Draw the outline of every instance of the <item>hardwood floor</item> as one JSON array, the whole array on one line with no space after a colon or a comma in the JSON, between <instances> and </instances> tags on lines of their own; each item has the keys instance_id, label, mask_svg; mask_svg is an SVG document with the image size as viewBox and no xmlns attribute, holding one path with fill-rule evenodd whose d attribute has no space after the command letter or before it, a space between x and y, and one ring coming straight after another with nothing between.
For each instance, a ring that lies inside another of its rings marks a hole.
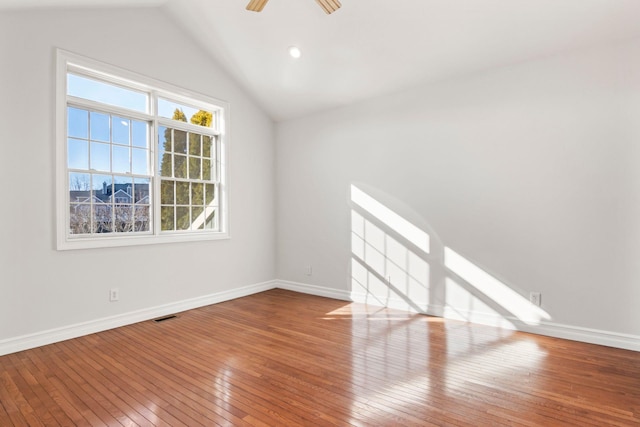
<instances>
[{"instance_id":1,"label":"hardwood floor","mask_svg":"<svg viewBox=\"0 0 640 427\"><path fill-rule=\"evenodd\" d=\"M0 357L0 426L127 426L131 425L198 426L401 426L623 426L640 425L640 353L520 333L279 290L271 291L182 313L175 318L160 322L150 321Z\"/></svg>"}]
</instances>

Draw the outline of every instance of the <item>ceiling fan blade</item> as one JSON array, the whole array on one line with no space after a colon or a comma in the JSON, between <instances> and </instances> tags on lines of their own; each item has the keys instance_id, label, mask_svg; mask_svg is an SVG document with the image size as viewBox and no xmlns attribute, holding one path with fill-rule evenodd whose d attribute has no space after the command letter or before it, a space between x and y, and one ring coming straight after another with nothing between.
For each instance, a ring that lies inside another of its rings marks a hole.
<instances>
[{"instance_id":1,"label":"ceiling fan blade","mask_svg":"<svg viewBox=\"0 0 640 427\"><path fill-rule=\"evenodd\" d=\"M327 14L330 14L334 12L341 7L341 4L339 0L316 0L316 1L323 9Z\"/></svg>"},{"instance_id":2,"label":"ceiling fan blade","mask_svg":"<svg viewBox=\"0 0 640 427\"><path fill-rule=\"evenodd\" d=\"M247 6L246 9L250 11L261 12L264 7L268 1L269 0L251 0Z\"/></svg>"}]
</instances>

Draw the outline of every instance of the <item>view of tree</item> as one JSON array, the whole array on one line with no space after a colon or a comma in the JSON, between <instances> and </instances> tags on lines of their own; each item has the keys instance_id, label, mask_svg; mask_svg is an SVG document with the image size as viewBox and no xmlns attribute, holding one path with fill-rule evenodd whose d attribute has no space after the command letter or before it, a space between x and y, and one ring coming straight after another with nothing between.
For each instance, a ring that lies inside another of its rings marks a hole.
<instances>
[{"instance_id":1,"label":"view of tree","mask_svg":"<svg viewBox=\"0 0 640 427\"><path fill-rule=\"evenodd\" d=\"M70 226L71 234L86 234L91 233L91 206L88 204L78 204L76 205L72 205L70 211Z\"/></svg>"},{"instance_id":2,"label":"view of tree","mask_svg":"<svg viewBox=\"0 0 640 427\"><path fill-rule=\"evenodd\" d=\"M73 173L70 177L69 185L71 190L78 191L88 191L90 188L90 180L88 174L83 174Z\"/></svg>"},{"instance_id":3,"label":"view of tree","mask_svg":"<svg viewBox=\"0 0 640 427\"><path fill-rule=\"evenodd\" d=\"M191 117L190 122L194 124L206 127L211 127L213 119L213 114L210 112L200 110Z\"/></svg>"},{"instance_id":4,"label":"view of tree","mask_svg":"<svg viewBox=\"0 0 640 427\"><path fill-rule=\"evenodd\" d=\"M164 153L161 160L160 173L163 178L161 182L161 230L186 230L190 229L194 220L204 212L205 200L213 200L214 187L203 183L174 180L168 178L178 178L194 180L209 180L211 176L211 161L212 139L208 136L176 129L166 128L164 132ZM213 113L199 109L190 119L190 123L210 128L213 120ZM186 116L182 110L176 108L172 117L173 120L187 122ZM205 193L211 193L211 197L205 197Z\"/></svg>"}]
</instances>

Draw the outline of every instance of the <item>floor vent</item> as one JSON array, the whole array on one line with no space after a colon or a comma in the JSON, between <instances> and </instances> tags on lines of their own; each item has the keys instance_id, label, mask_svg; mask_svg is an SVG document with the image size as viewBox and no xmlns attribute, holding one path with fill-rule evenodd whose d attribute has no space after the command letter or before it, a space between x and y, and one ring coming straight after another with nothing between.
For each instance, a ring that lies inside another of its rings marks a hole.
<instances>
[{"instance_id":1,"label":"floor vent","mask_svg":"<svg viewBox=\"0 0 640 427\"><path fill-rule=\"evenodd\" d=\"M161 322L172 319L178 317L175 315L171 315L163 317L155 319L154 318L154 322L158 323Z\"/></svg>"}]
</instances>

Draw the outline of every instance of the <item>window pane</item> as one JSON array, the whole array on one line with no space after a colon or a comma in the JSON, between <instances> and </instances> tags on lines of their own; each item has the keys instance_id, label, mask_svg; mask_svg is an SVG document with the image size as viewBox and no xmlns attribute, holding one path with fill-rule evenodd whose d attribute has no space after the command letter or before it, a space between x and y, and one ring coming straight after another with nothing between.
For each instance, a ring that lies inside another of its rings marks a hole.
<instances>
[{"instance_id":1,"label":"window pane","mask_svg":"<svg viewBox=\"0 0 640 427\"><path fill-rule=\"evenodd\" d=\"M113 177L109 175L92 175L92 191L91 195L94 203L104 203L108 204L113 193Z\"/></svg>"},{"instance_id":2,"label":"window pane","mask_svg":"<svg viewBox=\"0 0 640 427\"><path fill-rule=\"evenodd\" d=\"M204 207L201 206L197 206L192 208L192 228L201 230L204 229L205 222L204 219Z\"/></svg>"},{"instance_id":3,"label":"window pane","mask_svg":"<svg viewBox=\"0 0 640 427\"><path fill-rule=\"evenodd\" d=\"M215 150L213 150L213 144L214 138L213 138L209 136L203 136L202 139L203 153L203 157L208 157L208 158L212 157L215 152Z\"/></svg>"},{"instance_id":4,"label":"window pane","mask_svg":"<svg viewBox=\"0 0 640 427\"><path fill-rule=\"evenodd\" d=\"M150 204L150 184L151 180L148 178L134 178L134 185L133 200L135 204Z\"/></svg>"},{"instance_id":5,"label":"window pane","mask_svg":"<svg viewBox=\"0 0 640 427\"><path fill-rule=\"evenodd\" d=\"M215 208L211 208L207 207L209 208L205 208L205 228L208 229L217 229L216 212Z\"/></svg>"},{"instance_id":6,"label":"window pane","mask_svg":"<svg viewBox=\"0 0 640 427\"><path fill-rule=\"evenodd\" d=\"M213 184L206 184L205 187L205 205L211 205L214 200L215 196L215 185Z\"/></svg>"},{"instance_id":7,"label":"window pane","mask_svg":"<svg viewBox=\"0 0 640 427\"><path fill-rule=\"evenodd\" d=\"M145 113L148 111L148 96L144 93L125 88L86 77L68 73L67 76L67 94L73 96L98 102L111 105L125 108Z\"/></svg>"},{"instance_id":8,"label":"window pane","mask_svg":"<svg viewBox=\"0 0 640 427\"><path fill-rule=\"evenodd\" d=\"M149 175L149 154L148 150L144 149L132 148L132 173L134 174Z\"/></svg>"},{"instance_id":9,"label":"window pane","mask_svg":"<svg viewBox=\"0 0 640 427\"><path fill-rule=\"evenodd\" d=\"M114 231L119 232L133 232L133 204L118 204L114 206Z\"/></svg>"},{"instance_id":10,"label":"window pane","mask_svg":"<svg viewBox=\"0 0 640 427\"><path fill-rule=\"evenodd\" d=\"M111 233L113 229L112 209L111 205L105 204L94 204L93 223L93 233Z\"/></svg>"},{"instance_id":11,"label":"window pane","mask_svg":"<svg viewBox=\"0 0 640 427\"><path fill-rule=\"evenodd\" d=\"M92 142L90 148L91 169L103 171L110 171L110 145L100 143Z\"/></svg>"},{"instance_id":12,"label":"window pane","mask_svg":"<svg viewBox=\"0 0 640 427\"><path fill-rule=\"evenodd\" d=\"M189 178L192 179L201 179L201 159L199 158L189 157Z\"/></svg>"},{"instance_id":13,"label":"window pane","mask_svg":"<svg viewBox=\"0 0 640 427\"><path fill-rule=\"evenodd\" d=\"M188 182L176 182L176 204L181 205L186 205L190 204L189 201L189 192L190 186Z\"/></svg>"},{"instance_id":14,"label":"window pane","mask_svg":"<svg viewBox=\"0 0 640 427\"><path fill-rule=\"evenodd\" d=\"M165 205L169 204L173 205L175 203L174 194L174 187L175 181L163 180L161 182L161 204L165 204Z\"/></svg>"},{"instance_id":15,"label":"window pane","mask_svg":"<svg viewBox=\"0 0 640 427\"><path fill-rule=\"evenodd\" d=\"M174 157L174 177L179 178L187 178L187 160L186 162L187 157L183 155L177 155L177 153Z\"/></svg>"},{"instance_id":16,"label":"window pane","mask_svg":"<svg viewBox=\"0 0 640 427\"><path fill-rule=\"evenodd\" d=\"M175 153L186 154L187 152L187 132L182 131L178 130L173 130L173 150Z\"/></svg>"},{"instance_id":17,"label":"window pane","mask_svg":"<svg viewBox=\"0 0 640 427\"><path fill-rule=\"evenodd\" d=\"M189 154L195 156L201 156L202 145L201 140L201 135L197 134L190 133L189 136Z\"/></svg>"},{"instance_id":18,"label":"window pane","mask_svg":"<svg viewBox=\"0 0 640 427\"><path fill-rule=\"evenodd\" d=\"M92 197L92 233L111 233L113 230L113 211L110 199L113 194L113 180L111 176L101 175L96 175L92 177L93 186Z\"/></svg>"},{"instance_id":19,"label":"window pane","mask_svg":"<svg viewBox=\"0 0 640 427\"><path fill-rule=\"evenodd\" d=\"M168 207L163 206L161 209L161 230L166 231L170 231L175 229L174 206L166 206Z\"/></svg>"},{"instance_id":20,"label":"window pane","mask_svg":"<svg viewBox=\"0 0 640 427\"><path fill-rule=\"evenodd\" d=\"M191 226L190 211L189 207L176 207L176 230L189 230Z\"/></svg>"},{"instance_id":21,"label":"window pane","mask_svg":"<svg viewBox=\"0 0 640 427\"><path fill-rule=\"evenodd\" d=\"M159 158L160 166L159 165L160 171L160 176L167 177L172 177L173 175L172 154L164 152Z\"/></svg>"},{"instance_id":22,"label":"window pane","mask_svg":"<svg viewBox=\"0 0 640 427\"><path fill-rule=\"evenodd\" d=\"M113 195L108 201L117 204L131 204L133 201L133 179L129 177L114 177Z\"/></svg>"},{"instance_id":23,"label":"window pane","mask_svg":"<svg viewBox=\"0 0 640 427\"><path fill-rule=\"evenodd\" d=\"M114 143L126 145L130 145L130 130L131 124L130 120L121 117L113 116L112 119L112 139Z\"/></svg>"},{"instance_id":24,"label":"window pane","mask_svg":"<svg viewBox=\"0 0 640 427\"><path fill-rule=\"evenodd\" d=\"M72 203L70 206L70 217L69 230L70 234L87 234L91 233L91 204L76 204Z\"/></svg>"},{"instance_id":25,"label":"window pane","mask_svg":"<svg viewBox=\"0 0 640 427\"><path fill-rule=\"evenodd\" d=\"M202 159L202 179L207 180L211 180L212 178L212 172L211 168L212 164L210 160L206 159Z\"/></svg>"},{"instance_id":26,"label":"window pane","mask_svg":"<svg viewBox=\"0 0 640 427\"><path fill-rule=\"evenodd\" d=\"M90 117L90 132L92 140L110 142L110 119L109 115L95 112L91 112Z\"/></svg>"},{"instance_id":27,"label":"window pane","mask_svg":"<svg viewBox=\"0 0 640 427\"><path fill-rule=\"evenodd\" d=\"M149 127L148 123L133 120L132 123L132 145L136 147L148 148L149 140Z\"/></svg>"},{"instance_id":28,"label":"window pane","mask_svg":"<svg viewBox=\"0 0 640 427\"><path fill-rule=\"evenodd\" d=\"M89 124L88 117L88 111L70 107L67 110L67 117L68 123L67 127L68 137L74 137L88 139L88 128Z\"/></svg>"},{"instance_id":29,"label":"window pane","mask_svg":"<svg viewBox=\"0 0 640 427\"><path fill-rule=\"evenodd\" d=\"M134 225L134 231L139 232L144 232L150 230L150 205L134 205L134 217L133 221Z\"/></svg>"},{"instance_id":30,"label":"window pane","mask_svg":"<svg viewBox=\"0 0 640 427\"><path fill-rule=\"evenodd\" d=\"M78 173L69 173L69 189L72 193L72 197L70 197L70 202L88 202L88 198L90 197L91 179L90 174ZM76 199L78 197L84 197L85 200Z\"/></svg>"},{"instance_id":31,"label":"window pane","mask_svg":"<svg viewBox=\"0 0 640 427\"><path fill-rule=\"evenodd\" d=\"M176 103L159 98L158 103L158 115L161 117L167 118L178 121L184 122L188 122L187 115L192 115L198 110L188 107L182 106Z\"/></svg>"},{"instance_id":32,"label":"window pane","mask_svg":"<svg viewBox=\"0 0 640 427\"><path fill-rule=\"evenodd\" d=\"M191 186L191 204L194 205L204 205L204 184L200 183L192 183Z\"/></svg>"},{"instance_id":33,"label":"window pane","mask_svg":"<svg viewBox=\"0 0 640 427\"><path fill-rule=\"evenodd\" d=\"M158 144L161 151L165 151L169 152L172 151L172 144L171 146L172 138L172 129L167 128L161 125L158 129Z\"/></svg>"},{"instance_id":34,"label":"window pane","mask_svg":"<svg viewBox=\"0 0 640 427\"><path fill-rule=\"evenodd\" d=\"M212 127L214 122L215 114L212 112L200 109L165 99L161 98L158 101L158 113L160 117L168 118L178 121L187 122L206 127Z\"/></svg>"},{"instance_id":35,"label":"window pane","mask_svg":"<svg viewBox=\"0 0 640 427\"><path fill-rule=\"evenodd\" d=\"M68 167L71 169L85 169L85 170L89 168L89 155L88 142L85 140L80 140L69 138L68 141Z\"/></svg>"},{"instance_id":36,"label":"window pane","mask_svg":"<svg viewBox=\"0 0 640 427\"><path fill-rule=\"evenodd\" d=\"M127 147L114 145L112 146L113 154L113 160L112 171L116 173L126 173L130 172L130 158L129 160L130 149Z\"/></svg>"},{"instance_id":37,"label":"window pane","mask_svg":"<svg viewBox=\"0 0 640 427\"><path fill-rule=\"evenodd\" d=\"M69 173L69 192L70 210L69 223L68 225L70 234L84 234L91 233L91 193L90 189L91 178L89 174L73 173Z\"/></svg>"}]
</instances>

